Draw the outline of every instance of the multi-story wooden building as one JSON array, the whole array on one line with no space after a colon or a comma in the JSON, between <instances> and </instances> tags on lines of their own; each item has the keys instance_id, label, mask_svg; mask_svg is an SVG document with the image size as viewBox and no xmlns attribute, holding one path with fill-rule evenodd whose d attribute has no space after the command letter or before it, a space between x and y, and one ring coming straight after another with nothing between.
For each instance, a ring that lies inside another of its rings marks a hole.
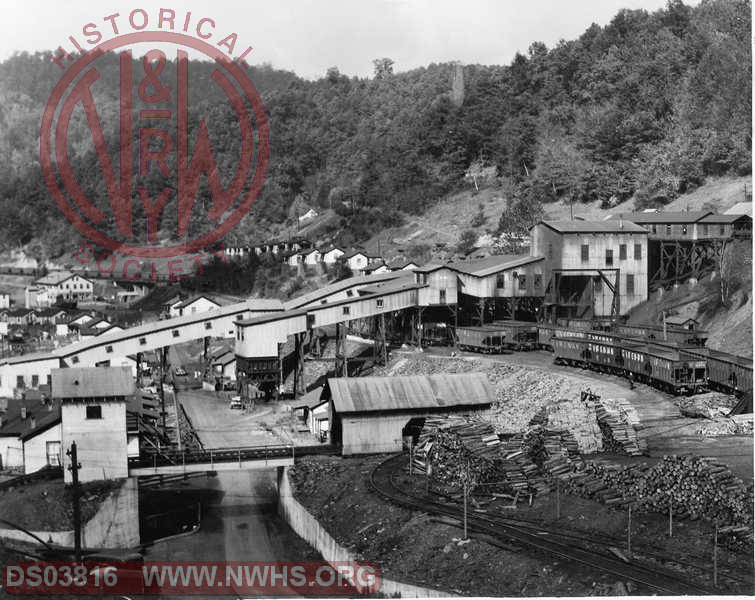
<instances>
[{"instance_id":1,"label":"multi-story wooden building","mask_svg":"<svg viewBox=\"0 0 755 600\"><path fill-rule=\"evenodd\" d=\"M725 245L732 241L740 239L752 239L752 218L747 215L716 214L710 211L657 212L633 213L613 216L614 221L629 221L647 229L649 242L648 261L649 285L654 288L698 278L716 269Z\"/></svg>"},{"instance_id":2,"label":"multi-story wooden building","mask_svg":"<svg viewBox=\"0 0 755 600\"><path fill-rule=\"evenodd\" d=\"M544 292L544 307L546 319L608 317L626 314L633 307L646 300L648 295L647 278L648 232L639 225L621 219L596 222L580 221L543 221L532 227L532 255L544 257L543 268L549 279Z\"/></svg>"}]
</instances>

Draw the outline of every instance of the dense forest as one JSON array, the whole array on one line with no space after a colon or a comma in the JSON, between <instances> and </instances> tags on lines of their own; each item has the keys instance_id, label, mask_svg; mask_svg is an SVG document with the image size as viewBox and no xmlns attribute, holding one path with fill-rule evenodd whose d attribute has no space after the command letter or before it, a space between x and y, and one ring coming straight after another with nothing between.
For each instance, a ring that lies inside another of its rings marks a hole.
<instances>
[{"instance_id":1,"label":"dense forest","mask_svg":"<svg viewBox=\"0 0 755 600\"><path fill-rule=\"evenodd\" d=\"M551 49L536 41L506 66L436 64L402 73L390 58L377 59L372 79L349 78L333 67L318 80L307 81L290 72L257 65L248 74L262 97L270 123L271 161L263 191L244 222L229 235L229 241L259 241L282 224L294 222L304 206L332 208L343 218L332 226L345 244L365 239L381 227L398 224L406 214L424 211L440 198L473 180L501 186L512 203L500 225L510 229L536 215L539 204L567 198L577 202L600 201L608 206L633 196L643 205L661 204L701 184L707 176L751 173L751 9L749 0L703 0L695 8L670 0L664 10L621 10L607 26L590 25L577 40L562 41ZM39 133L42 110L61 73L47 52L18 54L0 64L0 154L6 159L0 174L0 235L5 245L31 244L32 249L50 258L73 249L74 234L50 198L39 167ZM191 61L190 139L196 139L200 116L204 116L224 186L231 179L239 157L238 124L228 103L210 80L211 64ZM67 146L83 191L92 199L105 197L104 186L84 116L75 113ZM101 58L97 104L100 115L118 115L118 57ZM166 184L156 164L139 181L155 199ZM160 240L175 234L175 211L169 199L160 221ZM103 124L113 155L118 144L116 117ZM210 226L198 210L190 226L190 235ZM199 185L199 200L207 207L210 196L206 180ZM135 194L135 223L147 217ZM167 62L166 78L175 74L176 62Z\"/></svg>"}]
</instances>

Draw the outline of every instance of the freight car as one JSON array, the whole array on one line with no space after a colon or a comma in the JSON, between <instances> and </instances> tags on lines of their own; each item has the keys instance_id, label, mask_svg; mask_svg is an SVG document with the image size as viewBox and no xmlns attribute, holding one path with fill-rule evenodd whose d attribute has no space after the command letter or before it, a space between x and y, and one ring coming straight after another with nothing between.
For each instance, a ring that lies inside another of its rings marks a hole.
<instances>
[{"instance_id":1,"label":"freight car","mask_svg":"<svg viewBox=\"0 0 755 600\"><path fill-rule=\"evenodd\" d=\"M664 326L646 324L616 324L611 330L620 335L635 337L650 340L656 340L675 343L680 345L689 346L704 346L707 340L707 332L690 330L682 327Z\"/></svg>"},{"instance_id":2,"label":"freight car","mask_svg":"<svg viewBox=\"0 0 755 600\"><path fill-rule=\"evenodd\" d=\"M460 350L471 351L485 353L503 353L506 349L506 331L496 326L482 326L480 327L457 327L455 332L457 344Z\"/></svg>"},{"instance_id":3,"label":"freight car","mask_svg":"<svg viewBox=\"0 0 755 600\"><path fill-rule=\"evenodd\" d=\"M695 360L701 360L707 362L708 374L708 383L711 388L740 397L753 393L752 383L753 377L753 360L708 348L683 348L680 353L691 357Z\"/></svg>"},{"instance_id":4,"label":"freight car","mask_svg":"<svg viewBox=\"0 0 755 600\"><path fill-rule=\"evenodd\" d=\"M551 341L554 337L563 338L578 338L583 339L587 337L587 331L580 329L572 329L566 326L556 325L544 323L537 324L538 348L546 350L553 351L553 347Z\"/></svg>"},{"instance_id":5,"label":"freight car","mask_svg":"<svg viewBox=\"0 0 755 600\"><path fill-rule=\"evenodd\" d=\"M551 341L555 356L554 361L558 364L566 364L629 377L674 394L691 394L705 391L707 382L707 368L705 360L697 360L671 348L658 346L648 343L613 340L601 341L575 337L565 338L554 337Z\"/></svg>"},{"instance_id":6,"label":"freight car","mask_svg":"<svg viewBox=\"0 0 755 600\"><path fill-rule=\"evenodd\" d=\"M505 335L507 348L514 350L535 350L538 346L538 328L537 323L524 321L510 320L499 320L494 322L489 326L494 326L502 331Z\"/></svg>"}]
</instances>

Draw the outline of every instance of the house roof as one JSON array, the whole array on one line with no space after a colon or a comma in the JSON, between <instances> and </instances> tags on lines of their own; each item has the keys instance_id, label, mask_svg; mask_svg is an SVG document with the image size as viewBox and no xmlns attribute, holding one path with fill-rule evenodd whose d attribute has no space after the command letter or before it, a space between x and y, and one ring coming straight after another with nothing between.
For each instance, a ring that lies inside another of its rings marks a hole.
<instances>
[{"instance_id":1,"label":"house roof","mask_svg":"<svg viewBox=\"0 0 755 600\"><path fill-rule=\"evenodd\" d=\"M742 215L746 215L752 217L752 202L739 202L726 210L724 214Z\"/></svg>"},{"instance_id":2,"label":"house roof","mask_svg":"<svg viewBox=\"0 0 755 600\"><path fill-rule=\"evenodd\" d=\"M379 269L382 267L388 268L386 264L383 262L379 263L374 263L363 268L362 270L366 273L370 273Z\"/></svg>"},{"instance_id":3,"label":"house roof","mask_svg":"<svg viewBox=\"0 0 755 600\"><path fill-rule=\"evenodd\" d=\"M710 214L703 218L700 222L703 223L726 224L734 223L739 220L751 221L752 219L750 215L734 214Z\"/></svg>"},{"instance_id":4,"label":"house roof","mask_svg":"<svg viewBox=\"0 0 755 600\"><path fill-rule=\"evenodd\" d=\"M340 413L352 413L422 409L439 409L452 407L490 405L495 397L495 393L484 373L465 373L461 374L449 374L385 377L333 378L327 380L335 410Z\"/></svg>"},{"instance_id":5,"label":"house roof","mask_svg":"<svg viewBox=\"0 0 755 600\"><path fill-rule=\"evenodd\" d=\"M180 309L184 308L189 306L195 302L203 298L219 307L221 304L214 299L206 295L202 294L185 300L177 304L171 306L171 308Z\"/></svg>"},{"instance_id":6,"label":"house roof","mask_svg":"<svg viewBox=\"0 0 755 600\"><path fill-rule=\"evenodd\" d=\"M36 314L41 317L50 317L57 316L61 314L66 315L66 311L62 309L58 309L50 307L51 308L44 308L36 310Z\"/></svg>"},{"instance_id":7,"label":"house roof","mask_svg":"<svg viewBox=\"0 0 755 600\"><path fill-rule=\"evenodd\" d=\"M25 308L15 308L17 309L12 309L7 312L8 316L15 317L21 317L26 316L34 312L34 310Z\"/></svg>"},{"instance_id":8,"label":"house roof","mask_svg":"<svg viewBox=\"0 0 755 600\"><path fill-rule=\"evenodd\" d=\"M333 251L338 251L343 253L344 251L343 249L337 246L330 245L322 248L321 247L319 251L323 254L326 254Z\"/></svg>"},{"instance_id":9,"label":"house roof","mask_svg":"<svg viewBox=\"0 0 755 600\"><path fill-rule=\"evenodd\" d=\"M699 321L693 318L689 317L670 316L665 318L668 325L683 325L689 322L693 322L694 323L699 324Z\"/></svg>"},{"instance_id":10,"label":"house roof","mask_svg":"<svg viewBox=\"0 0 755 600\"><path fill-rule=\"evenodd\" d=\"M92 283L92 282L82 275L78 273L73 273L69 271L54 271L34 281L35 284L40 285L57 285L77 275L83 279Z\"/></svg>"},{"instance_id":11,"label":"house roof","mask_svg":"<svg viewBox=\"0 0 755 600\"><path fill-rule=\"evenodd\" d=\"M11 437L20 438L24 441L46 430L60 422L60 404L55 402L44 404L37 399L0 399L0 417L2 417L2 426L0 426L0 437ZM21 419L21 407L27 407L27 419Z\"/></svg>"},{"instance_id":12,"label":"house roof","mask_svg":"<svg viewBox=\"0 0 755 600\"><path fill-rule=\"evenodd\" d=\"M562 220L546 221L540 221L537 225L543 225L559 233L635 233L642 234L648 232L633 221L625 217L623 220L613 219L602 221Z\"/></svg>"},{"instance_id":13,"label":"house roof","mask_svg":"<svg viewBox=\"0 0 755 600\"><path fill-rule=\"evenodd\" d=\"M52 382L52 396L56 399L80 399L96 397L105 397L128 396L135 394L135 383L131 374L131 367L120 367L68 368L51 370Z\"/></svg>"},{"instance_id":14,"label":"house roof","mask_svg":"<svg viewBox=\"0 0 755 600\"><path fill-rule=\"evenodd\" d=\"M416 267L420 267L419 263L412 260L406 259L397 259L388 263L387 266L391 269L403 269L410 265L414 265Z\"/></svg>"},{"instance_id":15,"label":"house roof","mask_svg":"<svg viewBox=\"0 0 755 600\"><path fill-rule=\"evenodd\" d=\"M236 360L235 352L229 350L223 354L213 359L213 364L217 364L226 365L231 363Z\"/></svg>"},{"instance_id":16,"label":"house roof","mask_svg":"<svg viewBox=\"0 0 755 600\"><path fill-rule=\"evenodd\" d=\"M343 258L348 259L358 255L361 255L365 257L365 258L369 258L370 256L367 252L361 249L351 249L344 253Z\"/></svg>"},{"instance_id":17,"label":"house roof","mask_svg":"<svg viewBox=\"0 0 755 600\"><path fill-rule=\"evenodd\" d=\"M617 221L621 219L637 224L675 224L694 223L699 221L708 215L712 214L712 211L668 211L670 212L629 213L612 215L611 221Z\"/></svg>"},{"instance_id":18,"label":"house roof","mask_svg":"<svg viewBox=\"0 0 755 600\"><path fill-rule=\"evenodd\" d=\"M287 403L292 409L305 408L309 408L311 409L327 401L322 398L324 386L320 386L303 395L298 399Z\"/></svg>"}]
</instances>

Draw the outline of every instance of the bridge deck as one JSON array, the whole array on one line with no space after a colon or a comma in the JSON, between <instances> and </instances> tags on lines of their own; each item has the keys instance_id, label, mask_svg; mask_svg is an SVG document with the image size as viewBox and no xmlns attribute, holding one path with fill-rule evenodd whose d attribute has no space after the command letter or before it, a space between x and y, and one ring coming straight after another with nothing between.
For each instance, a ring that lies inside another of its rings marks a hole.
<instances>
[{"instance_id":1,"label":"bridge deck","mask_svg":"<svg viewBox=\"0 0 755 600\"><path fill-rule=\"evenodd\" d=\"M336 446L326 445L304 446L283 445L240 448L207 449L184 452L145 453L137 457L128 458L129 476L163 475L216 471L267 469L282 466L293 466L297 458L308 455L323 454L329 455L338 454L341 450Z\"/></svg>"}]
</instances>

